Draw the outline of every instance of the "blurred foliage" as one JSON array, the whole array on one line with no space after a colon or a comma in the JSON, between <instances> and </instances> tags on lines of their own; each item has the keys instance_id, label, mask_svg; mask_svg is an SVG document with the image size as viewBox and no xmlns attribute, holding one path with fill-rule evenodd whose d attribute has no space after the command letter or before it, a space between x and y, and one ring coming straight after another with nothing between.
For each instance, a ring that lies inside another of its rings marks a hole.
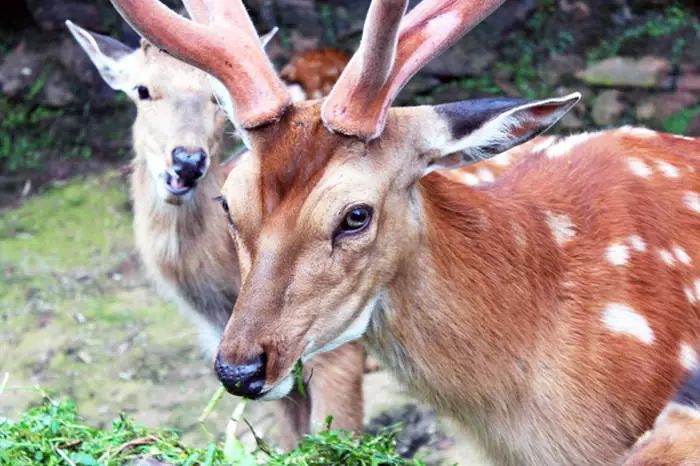
<instances>
[{"instance_id":1,"label":"blurred foliage","mask_svg":"<svg viewBox=\"0 0 700 466\"><path fill-rule=\"evenodd\" d=\"M614 56L619 55L624 47L636 41L648 41L677 34L683 29L692 28L700 37L700 20L690 8L679 2L674 2L660 11L652 13L647 21L635 27L626 29L616 38L602 40L599 46L587 53L588 62L596 61ZM680 37L674 42L671 59L678 59L682 54L687 44L684 38Z\"/></svg>"},{"instance_id":2,"label":"blurred foliage","mask_svg":"<svg viewBox=\"0 0 700 466\"><path fill-rule=\"evenodd\" d=\"M89 158L92 154L92 150L84 141L85 135L79 133L68 141L57 137L58 128L54 123L65 114L63 109L50 108L24 101L18 102L0 96L0 113L3 117L0 121L0 171L11 172L27 169L39 168L46 157L53 153L60 152L62 156L73 158ZM39 77L27 92L27 99L31 100L44 86L45 74L41 73Z\"/></svg>"},{"instance_id":3,"label":"blurred foliage","mask_svg":"<svg viewBox=\"0 0 700 466\"><path fill-rule=\"evenodd\" d=\"M365 435L354 437L343 431L327 429L317 434L305 437L295 449L283 455L263 446L265 451L247 452L241 449L226 449L212 442L205 448L194 448L183 445L177 433L171 430L159 430L147 429L122 415L113 422L110 429L100 430L84 425L79 417L75 403L71 401L55 402L46 394L42 405L29 410L16 422L0 418L0 466L27 466L39 464L47 466L62 466L69 463L78 466L113 466L129 464L135 461L149 459L180 466L254 465L260 463L275 466L319 466L332 465L355 466L419 466L424 464L419 460L408 460L401 457L395 451L395 428L383 431L375 436Z\"/></svg>"}]
</instances>

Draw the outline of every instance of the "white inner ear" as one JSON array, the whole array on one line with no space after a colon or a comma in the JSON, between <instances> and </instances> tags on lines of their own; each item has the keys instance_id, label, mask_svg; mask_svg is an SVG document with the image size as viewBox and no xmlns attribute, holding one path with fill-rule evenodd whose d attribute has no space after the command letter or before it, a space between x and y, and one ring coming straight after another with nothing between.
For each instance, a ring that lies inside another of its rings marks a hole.
<instances>
[{"instance_id":1,"label":"white inner ear","mask_svg":"<svg viewBox=\"0 0 700 466\"><path fill-rule=\"evenodd\" d=\"M130 63L134 61L132 58L138 50L135 51L118 59L114 59L104 54L99 47L94 37L87 31L67 20L66 24L75 39L88 56L97 69L100 75L104 80L112 89L127 92L131 91L131 68Z\"/></svg>"},{"instance_id":2,"label":"white inner ear","mask_svg":"<svg viewBox=\"0 0 700 466\"><path fill-rule=\"evenodd\" d=\"M496 146L512 147L526 141L518 141L513 131L525 122L534 118L528 110L536 107L549 105L562 104L559 109L552 112L549 117L537 121L538 131L534 134L539 134L546 131L558 121L571 107L574 103L580 99L580 93L574 93L566 96L531 102L515 107L498 115L487 121L474 131L459 139L453 139L445 138L444 144L439 148L442 154L462 153L467 155L471 163L454 164L454 158L448 155L442 164L439 158L426 168L425 174L435 170L447 168L455 168L491 158L498 154L490 151L485 151L486 148ZM565 105L568 101L572 105ZM449 130L445 134L449 135Z\"/></svg>"}]
</instances>

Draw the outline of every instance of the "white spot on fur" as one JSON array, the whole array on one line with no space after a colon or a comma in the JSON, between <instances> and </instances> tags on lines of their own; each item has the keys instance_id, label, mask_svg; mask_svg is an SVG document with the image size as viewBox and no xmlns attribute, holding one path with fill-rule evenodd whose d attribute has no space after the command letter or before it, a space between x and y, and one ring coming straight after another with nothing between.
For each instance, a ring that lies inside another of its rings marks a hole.
<instances>
[{"instance_id":1,"label":"white spot on fur","mask_svg":"<svg viewBox=\"0 0 700 466\"><path fill-rule=\"evenodd\" d=\"M565 138L547 148L546 152L547 158L557 158L567 154L575 147L588 141L593 137L598 135L598 133L583 133L573 135Z\"/></svg>"},{"instance_id":2,"label":"white spot on fur","mask_svg":"<svg viewBox=\"0 0 700 466\"><path fill-rule=\"evenodd\" d=\"M535 152L541 152L547 149L554 144L557 138L553 136L548 136L540 138L543 139L537 143L537 144L533 146L532 151Z\"/></svg>"},{"instance_id":3,"label":"white spot on fur","mask_svg":"<svg viewBox=\"0 0 700 466\"><path fill-rule=\"evenodd\" d=\"M693 286L695 291L695 295L696 299L700 299L700 279L696 279L695 281L694 279Z\"/></svg>"},{"instance_id":4,"label":"white spot on fur","mask_svg":"<svg viewBox=\"0 0 700 466\"><path fill-rule=\"evenodd\" d=\"M512 162L512 158L509 151L506 151L490 159L490 162L497 166L505 167L509 166Z\"/></svg>"},{"instance_id":5,"label":"white spot on fur","mask_svg":"<svg viewBox=\"0 0 700 466\"><path fill-rule=\"evenodd\" d=\"M570 217L564 214L557 214L547 211L549 212L545 212L546 218L546 222L550 229L553 237L558 245L563 245L570 240L576 235L576 231Z\"/></svg>"},{"instance_id":6,"label":"white spot on fur","mask_svg":"<svg viewBox=\"0 0 700 466\"><path fill-rule=\"evenodd\" d=\"M698 365L698 357L697 353L691 346L686 343L682 343L680 347L680 361L682 366L688 371L692 371L696 369Z\"/></svg>"},{"instance_id":7,"label":"white spot on fur","mask_svg":"<svg viewBox=\"0 0 700 466\"><path fill-rule=\"evenodd\" d=\"M625 265L628 261L629 257L629 249L626 245L619 243L613 243L607 248L606 252L606 256L608 260L612 265L619 266Z\"/></svg>"},{"instance_id":8,"label":"white spot on fur","mask_svg":"<svg viewBox=\"0 0 700 466\"><path fill-rule=\"evenodd\" d=\"M667 177L671 178L675 178L679 177L679 169L674 166L664 161L658 161L657 164L658 169Z\"/></svg>"},{"instance_id":9,"label":"white spot on fur","mask_svg":"<svg viewBox=\"0 0 700 466\"><path fill-rule=\"evenodd\" d=\"M695 305L697 301L697 299L694 292L691 288L685 286L684 291L684 292L688 301L691 303L689 304Z\"/></svg>"},{"instance_id":10,"label":"white spot on fur","mask_svg":"<svg viewBox=\"0 0 700 466\"><path fill-rule=\"evenodd\" d=\"M625 135L633 136L643 138L647 138L659 136L657 132L646 128L628 126L624 126L618 129L619 132Z\"/></svg>"},{"instance_id":11,"label":"white spot on fur","mask_svg":"<svg viewBox=\"0 0 700 466\"><path fill-rule=\"evenodd\" d=\"M700 195L695 192L687 191L683 196L683 200L687 207L692 210L696 212L700 212Z\"/></svg>"},{"instance_id":12,"label":"white spot on fur","mask_svg":"<svg viewBox=\"0 0 700 466\"><path fill-rule=\"evenodd\" d=\"M495 181L495 177L492 171L486 168L480 168L477 172L477 174L480 180L485 183L492 183Z\"/></svg>"},{"instance_id":13,"label":"white spot on fur","mask_svg":"<svg viewBox=\"0 0 700 466\"><path fill-rule=\"evenodd\" d=\"M689 141L693 141L693 142L697 139L692 137L681 135L673 135L673 137L679 139Z\"/></svg>"},{"instance_id":14,"label":"white spot on fur","mask_svg":"<svg viewBox=\"0 0 700 466\"><path fill-rule=\"evenodd\" d=\"M645 178L649 177L652 173L651 168L643 161L639 159L631 156L628 160L628 165L631 172L637 176Z\"/></svg>"},{"instance_id":15,"label":"white spot on fur","mask_svg":"<svg viewBox=\"0 0 700 466\"><path fill-rule=\"evenodd\" d=\"M648 345L654 341L654 334L645 317L641 315L628 305L620 303L609 303L605 309L602 318L602 322L607 328L616 333L623 333L636 338Z\"/></svg>"},{"instance_id":16,"label":"white spot on fur","mask_svg":"<svg viewBox=\"0 0 700 466\"><path fill-rule=\"evenodd\" d=\"M676 258L682 263L688 266L691 262L691 258L683 248L679 246L674 246L673 248L673 252Z\"/></svg>"},{"instance_id":17,"label":"white spot on fur","mask_svg":"<svg viewBox=\"0 0 700 466\"><path fill-rule=\"evenodd\" d=\"M642 238L638 235L632 235L628 237L628 241L632 249L637 252L645 252L646 250L646 244Z\"/></svg>"},{"instance_id":18,"label":"white spot on fur","mask_svg":"<svg viewBox=\"0 0 700 466\"><path fill-rule=\"evenodd\" d=\"M673 255L669 250L662 248L658 250L659 255L662 261L666 264L670 266L674 266L675 264L675 258Z\"/></svg>"},{"instance_id":19,"label":"white spot on fur","mask_svg":"<svg viewBox=\"0 0 700 466\"><path fill-rule=\"evenodd\" d=\"M461 175L463 183L469 186L470 186L474 187L479 185L480 184L480 180L479 179L475 174L471 173L462 173Z\"/></svg>"},{"instance_id":20,"label":"white spot on fur","mask_svg":"<svg viewBox=\"0 0 700 466\"><path fill-rule=\"evenodd\" d=\"M293 103L302 102L307 99L306 94L301 85L294 83L287 85L287 89Z\"/></svg>"}]
</instances>

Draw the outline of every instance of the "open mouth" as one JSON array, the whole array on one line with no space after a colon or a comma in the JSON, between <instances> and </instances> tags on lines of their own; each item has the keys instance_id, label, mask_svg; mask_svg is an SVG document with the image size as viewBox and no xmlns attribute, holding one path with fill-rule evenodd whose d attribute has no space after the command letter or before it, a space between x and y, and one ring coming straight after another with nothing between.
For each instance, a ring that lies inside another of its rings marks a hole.
<instances>
[{"instance_id":1,"label":"open mouth","mask_svg":"<svg viewBox=\"0 0 700 466\"><path fill-rule=\"evenodd\" d=\"M195 181L188 182L177 176L169 173L166 173L165 179L166 189L172 194L179 196L183 195L187 193L193 189L196 183Z\"/></svg>"}]
</instances>

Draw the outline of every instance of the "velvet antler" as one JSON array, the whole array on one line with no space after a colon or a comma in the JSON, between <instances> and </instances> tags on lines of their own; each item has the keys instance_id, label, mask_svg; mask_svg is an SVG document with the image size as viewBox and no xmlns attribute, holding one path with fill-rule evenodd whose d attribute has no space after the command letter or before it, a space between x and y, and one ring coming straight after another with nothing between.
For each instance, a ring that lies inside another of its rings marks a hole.
<instances>
[{"instance_id":1,"label":"velvet antler","mask_svg":"<svg viewBox=\"0 0 700 466\"><path fill-rule=\"evenodd\" d=\"M322 120L332 130L366 140L370 140L380 135L384 127L389 107L408 80L430 60L442 52L502 4L505 0L424 0L402 19L406 6L406 0L373 0L364 27L360 46L324 103L322 109Z\"/></svg>"},{"instance_id":2,"label":"velvet antler","mask_svg":"<svg viewBox=\"0 0 700 466\"><path fill-rule=\"evenodd\" d=\"M240 0L187 0L186 7L196 22L188 20L172 11L157 0L112 0L113 4L130 25L149 41L180 59L204 70L219 79L228 90L234 105L234 118L240 127L250 129L275 121L280 117L290 103L290 98L284 85L277 75L264 51L251 20Z\"/></svg>"}]
</instances>

